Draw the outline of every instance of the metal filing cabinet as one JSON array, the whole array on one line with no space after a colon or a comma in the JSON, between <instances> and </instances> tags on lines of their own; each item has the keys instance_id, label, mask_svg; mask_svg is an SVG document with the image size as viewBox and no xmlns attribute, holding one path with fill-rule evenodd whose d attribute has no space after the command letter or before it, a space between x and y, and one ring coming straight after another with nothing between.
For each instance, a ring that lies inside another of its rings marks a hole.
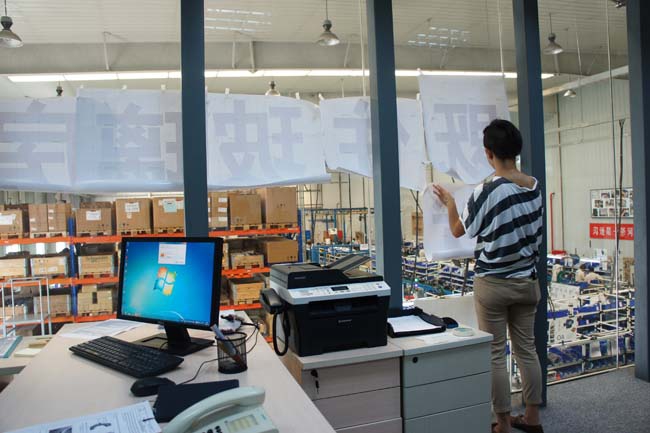
<instances>
[{"instance_id":1,"label":"metal filing cabinet","mask_svg":"<svg viewBox=\"0 0 650 433\"><path fill-rule=\"evenodd\" d=\"M404 433L485 433L490 431L491 411L491 382L490 349L491 335L477 330L475 336L463 338L455 337L449 332L427 336L423 338L413 337L391 339L391 342L404 350L401 366L402 392L402 414L404 422Z\"/></svg>"}]
</instances>

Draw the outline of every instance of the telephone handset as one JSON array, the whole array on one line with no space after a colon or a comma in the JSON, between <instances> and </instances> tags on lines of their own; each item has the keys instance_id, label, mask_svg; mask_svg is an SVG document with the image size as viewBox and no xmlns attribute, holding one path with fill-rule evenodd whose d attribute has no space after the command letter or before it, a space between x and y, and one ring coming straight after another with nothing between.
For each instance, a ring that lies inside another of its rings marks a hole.
<instances>
[{"instance_id":1,"label":"telephone handset","mask_svg":"<svg viewBox=\"0 0 650 433\"><path fill-rule=\"evenodd\" d=\"M221 433L278 433L278 429L273 424L261 405L265 397L264 389L257 387L241 387L216 394L201 401L186 409L178 415L163 429L163 433L204 433L208 432Z\"/></svg>"}]
</instances>

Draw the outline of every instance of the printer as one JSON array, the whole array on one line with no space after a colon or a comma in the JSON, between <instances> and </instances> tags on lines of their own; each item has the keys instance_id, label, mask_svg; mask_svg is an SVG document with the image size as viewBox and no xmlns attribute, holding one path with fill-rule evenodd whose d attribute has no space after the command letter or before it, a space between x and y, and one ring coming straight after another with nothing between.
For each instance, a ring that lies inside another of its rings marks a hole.
<instances>
[{"instance_id":1,"label":"printer","mask_svg":"<svg viewBox=\"0 0 650 433\"><path fill-rule=\"evenodd\" d=\"M261 292L260 300L266 311L273 314L274 348L278 355L283 356L289 348L299 356L310 356L334 351L368 347L383 346L387 344L387 321L390 293L390 289L381 276L358 270L359 265L370 259L361 255L350 255L326 267L322 267L317 264L285 264L272 266L270 278L271 288ZM278 339L282 339L285 344L283 351L279 348Z\"/></svg>"}]
</instances>

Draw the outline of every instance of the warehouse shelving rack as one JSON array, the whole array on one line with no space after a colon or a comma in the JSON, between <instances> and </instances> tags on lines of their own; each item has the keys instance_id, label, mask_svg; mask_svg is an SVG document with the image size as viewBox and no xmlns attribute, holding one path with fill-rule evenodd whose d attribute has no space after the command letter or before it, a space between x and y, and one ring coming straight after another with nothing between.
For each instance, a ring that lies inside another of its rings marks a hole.
<instances>
[{"instance_id":1,"label":"warehouse shelving rack","mask_svg":"<svg viewBox=\"0 0 650 433\"><path fill-rule=\"evenodd\" d=\"M115 318L115 314L102 314L90 316L78 316L76 303L78 287L88 284L117 284L118 276L90 278L76 278L76 254L74 245L83 244L120 243L123 235L113 235L109 236L69 236L42 238L26 238L4 239L0 240L0 246L25 245L63 243L69 246L70 261L69 274L72 276L60 278L53 278L37 277L36 279L46 284L48 290L56 290L69 287L71 296L71 314L67 316L49 317L51 323L76 323L98 321ZM231 237L269 235L285 235L298 234L302 231L299 227L266 229L213 231L209 233L209 237ZM227 278L244 278L259 274L270 272L270 268L266 267L247 269L231 269L222 271L222 275ZM257 302L252 304L222 305L220 309L249 310L261 309L261 305ZM168 234L138 235L134 237L183 237L184 233ZM17 285L26 284L17 281Z\"/></svg>"}]
</instances>

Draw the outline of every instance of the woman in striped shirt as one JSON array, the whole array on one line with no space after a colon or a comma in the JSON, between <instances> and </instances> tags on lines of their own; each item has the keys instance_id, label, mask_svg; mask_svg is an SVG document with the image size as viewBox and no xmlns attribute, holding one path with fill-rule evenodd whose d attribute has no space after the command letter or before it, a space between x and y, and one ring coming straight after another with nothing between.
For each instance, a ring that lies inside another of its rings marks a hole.
<instances>
[{"instance_id":1,"label":"woman in striped shirt","mask_svg":"<svg viewBox=\"0 0 650 433\"><path fill-rule=\"evenodd\" d=\"M448 209L450 230L456 238L466 234L477 238L474 291L474 300L480 330L493 334L492 351L492 389L493 409L497 416L497 422L492 427L492 433L507 433L514 427L526 432L543 433L539 415L539 406L542 402L542 380L540 366L534 343L534 319L540 296L540 289L535 269L539 258L538 250L543 234L543 198L537 180L519 171L516 166L516 158L522 150L522 135L512 123L498 119L491 122L484 130L484 150L489 163L495 170L495 177L490 181L478 186L473 193L460 216L452 195L440 186L434 185L434 192ZM511 406L510 383L506 367L506 346L507 330L509 330L514 354L522 376L524 401L526 405L525 415L510 417Z\"/></svg>"}]
</instances>

